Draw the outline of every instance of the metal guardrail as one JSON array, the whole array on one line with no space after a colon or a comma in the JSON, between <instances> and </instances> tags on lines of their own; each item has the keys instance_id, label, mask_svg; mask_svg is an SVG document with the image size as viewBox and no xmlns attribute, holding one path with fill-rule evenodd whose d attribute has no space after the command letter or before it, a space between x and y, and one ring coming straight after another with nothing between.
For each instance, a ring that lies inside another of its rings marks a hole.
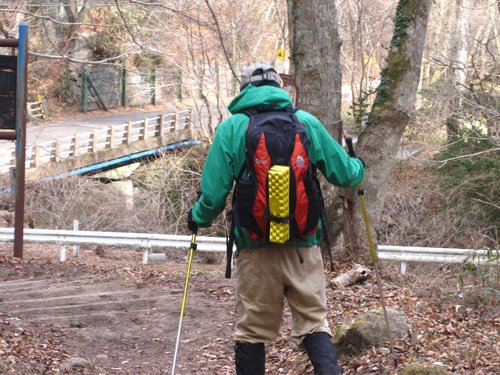
<instances>
[{"instance_id":1,"label":"metal guardrail","mask_svg":"<svg viewBox=\"0 0 500 375\"><path fill-rule=\"evenodd\" d=\"M469 261L475 264L490 265L499 265L499 250L487 250L481 249L477 250L471 249L445 248L418 247L402 246L379 245L377 251L378 259L382 260L395 261L401 262L401 273L405 274L407 267L407 262L449 263L461 263Z\"/></svg>"},{"instance_id":2,"label":"metal guardrail","mask_svg":"<svg viewBox=\"0 0 500 375\"><path fill-rule=\"evenodd\" d=\"M190 245L191 236L185 235L175 235L146 233L112 232L86 231L66 230L31 229L26 228L24 231L24 241L34 243L47 243L71 245L96 245L113 246L129 248L144 248L148 249L159 248L183 248L187 251ZM197 241L198 245L197 250L202 251L214 252L225 251L226 247L226 239L222 237L197 236ZM14 228L0 228L0 242L12 242L14 233Z\"/></svg>"},{"instance_id":3,"label":"metal guardrail","mask_svg":"<svg viewBox=\"0 0 500 375\"><path fill-rule=\"evenodd\" d=\"M115 246L123 248L142 248L146 250L144 254L143 263L165 259L165 254L151 253L154 248L175 248L188 250L192 236L182 235L154 234L150 233L111 232L67 230L32 229L25 228L24 233L24 241L34 243L50 243L62 245L96 245ZM458 263L469 261L478 264L499 266L499 250L484 250L398 246L378 245L378 259L383 260L401 262L401 271L405 274L407 262ZM198 236L197 241L199 251L214 252L226 252L226 238L220 237ZM14 228L0 228L0 242L12 242L14 238Z\"/></svg>"},{"instance_id":4,"label":"metal guardrail","mask_svg":"<svg viewBox=\"0 0 500 375\"><path fill-rule=\"evenodd\" d=\"M55 139L47 142L34 144L26 147L26 169L35 168L43 164L51 162L57 162L68 158L96 152L130 144L139 140L145 140L180 131L192 131L192 111L189 109L156 116L137 121L131 121L124 124L112 125L105 128L87 132L82 132L69 137ZM9 171L10 165L15 165L15 149L6 153L0 153L0 160L9 161L4 165L0 165L0 173Z\"/></svg>"},{"instance_id":5,"label":"metal guardrail","mask_svg":"<svg viewBox=\"0 0 500 375\"><path fill-rule=\"evenodd\" d=\"M154 261L160 261L166 259L166 255L161 253L152 253L151 250L158 248L183 249L187 251L190 246L191 236L183 235L154 234L148 233L112 232L65 230L32 229L25 228L24 233L24 243L42 243L57 244L62 246L69 245L95 245L114 246L122 248L128 248L132 250L139 248L145 249L143 256L143 263L148 263ZM204 252L217 252L226 251L226 239L222 237L197 236L197 250ZM14 238L14 228L0 228L0 242L12 242ZM65 260L65 249L61 249L61 261Z\"/></svg>"}]
</instances>

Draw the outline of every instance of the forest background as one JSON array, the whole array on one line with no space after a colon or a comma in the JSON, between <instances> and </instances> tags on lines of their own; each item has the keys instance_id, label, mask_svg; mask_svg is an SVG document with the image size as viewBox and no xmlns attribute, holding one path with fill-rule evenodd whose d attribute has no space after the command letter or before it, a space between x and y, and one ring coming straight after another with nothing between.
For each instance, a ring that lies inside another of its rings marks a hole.
<instances>
[{"instance_id":1,"label":"forest background","mask_svg":"<svg viewBox=\"0 0 500 375\"><path fill-rule=\"evenodd\" d=\"M210 109L200 126L200 138L210 138L217 123L227 115L223 108L237 91L239 71L248 63L256 61L272 63L280 73L291 73L298 76L299 105L317 115L339 141L346 134L363 136L370 128L370 113L377 94L383 90L384 70L398 30L398 2L350 0L323 7L320 1L309 6L299 1L189 1L144 2L140 1L52 0L21 1L7 0L0 6L0 32L6 38L15 36L20 22L25 20L30 26L29 100L43 96L52 115L80 111L82 75L85 69L119 69L129 74L140 73L139 80L155 75L155 103L160 106L191 105L197 110ZM368 206L381 196L386 200L383 211L371 215L381 241L399 244L444 247L498 248L499 208L498 204L499 66L500 38L498 34L499 2L489 0L434 1L428 15L427 29L419 30L425 43L418 81L418 95L395 150L381 158L392 160L391 174L411 170L421 176L410 186L397 185L376 168L381 164L374 155L384 151L376 138L362 157L373 163L367 168L378 173L375 179L388 181L385 185L372 188L373 196L368 195ZM163 177L150 177L157 182L139 191L162 191L154 197L142 198L158 207L156 227L143 228L143 217L130 224L104 224L98 212L90 218L80 217L84 229L138 229L171 233L182 232L185 212L193 200L200 160L181 157L179 166L169 165ZM339 35L336 45L321 45L327 38L319 38L310 49L319 54L306 61L309 51L299 50L295 28L317 30L318 19L333 21L323 23L326 33ZM64 211L62 218L48 220L37 193L33 193L31 214L41 226L67 227L75 214ZM332 191L335 198L329 213L341 229L349 218L349 200ZM417 155L392 167L401 146L418 150ZM339 246L359 249L361 233L351 231ZM311 86L312 81L326 73L323 85ZM148 179L134 177L139 188ZM55 212L71 209L66 207L50 207ZM330 85L329 76L342 77ZM153 173L154 167L136 174ZM212 230L221 233L221 222ZM338 61L338 66L331 66L331 61ZM177 178L166 177L172 172ZM140 192L135 199L141 201Z\"/></svg>"},{"instance_id":2,"label":"forest background","mask_svg":"<svg viewBox=\"0 0 500 375\"><path fill-rule=\"evenodd\" d=\"M101 180L76 177L27 184L26 213L36 228L69 229L77 219L82 230L187 234L186 214L196 199L202 164L217 124L228 115L225 107L238 91L238 72L248 63L259 61L273 64L280 73L292 74L297 81L299 106L314 113L340 142L345 135L357 137L359 154L368 162L367 201L377 240L380 244L444 247L497 249L500 219L499 100L500 2L492 0L419 1L313 0L265 0L260 2L224 0L1 0L0 5L0 32L4 38L16 37L20 21L29 23L29 102L41 95L46 101L50 118L102 115L97 109L82 115L82 79L86 70L102 72L104 86L118 85L122 76L134 77L136 84L154 85L156 91L143 91L143 104L121 103L120 93L114 93L116 106L110 112L188 107L206 115L198 116L197 135L206 145L168 154L156 161L137 168L130 176L135 189L132 203L118 190L119 181L104 185ZM399 278L387 264L382 270L392 304L412 306L413 322L423 333L413 342L401 346L407 362L416 357L438 362L460 374L496 373L494 327L498 328L498 267L479 269L469 263L454 267L411 264L409 279ZM337 235L333 250L335 260L344 271L355 262L366 262L365 231L359 224L357 203L351 192L325 187L329 211ZM373 290L367 294L363 287L345 292L334 290L333 295L344 304L343 314L335 312L335 322L373 306L374 284L367 285ZM395 93L414 95L393 125L389 120L376 123L382 103L388 98L396 102L408 99ZM348 358L351 373L383 373L367 369L384 354L373 350L360 357ZM227 225L223 214L211 228L203 229L200 234L224 236ZM413 69L410 87L390 87L394 72L400 76ZM12 195L1 192L0 207L3 213L13 211ZM422 60L416 64L401 64L411 52L421 50ZM161 282L157 272L140 270L133 275ZM197 254L206 264L223 262L217 255ZM274 369L290 366L290 352L281 360L274 360ZM56 165L46 170L47 177L59 172ZM417 18L426 22L423 28L413 27ZM374 129L385 131L386 136L373 137ZM443 350L451 354L444 360L436 354ZM403 60L390 59L397 52L403 52ZM8 184L8 176L0 176L3 187ZM106 272L119 273L114 263ZM383 144L388 138L394 139L393 146ZM12 263L12 268L26 272L18 264ZM104 249L94 249L99 256Z\"/></svg>"}]
</instances>

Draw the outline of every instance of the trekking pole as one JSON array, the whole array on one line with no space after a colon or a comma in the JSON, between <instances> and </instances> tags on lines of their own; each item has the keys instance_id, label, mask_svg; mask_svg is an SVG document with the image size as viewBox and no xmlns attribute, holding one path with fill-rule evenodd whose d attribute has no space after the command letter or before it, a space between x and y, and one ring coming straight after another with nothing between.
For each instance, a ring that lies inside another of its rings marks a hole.
<instances>
[{"instance_id":1,"label":"trekking pole","mask_svg":"<svg viewBox=\"0 0 500 375\"><path fill-rule=\"evenodd\" d=\"M197 247L196 241L196 237L197 233L193 232L192 234L190 246L188 259L188 263L186 277L184 287L184 291L181 305L181 309L178 330L176 342L172 367L171 375L175 375L175 370L177 358L178 351L180 342L180 337L182 326L183 318L185 313L185 309L187 297L189 280L191 271L192 259Z\"/></svg>"},{"instance_id":2,"label":"trekking pole","mask_svg":"<svg viewBox=\"0 0 500 375\"><path fill-rule=\"evenodd\" d=\"M367 234L370 259L374 267L381 303L383 310L390 347L390 352L395 366L397 365L394 353L394 345L389 322L387 311L382 288L382 283L378 267L378 258L374 242L372 236L371 229L365 203L363 186L359 183L356 187L360 205L361 211ZM345 141L348 148L348 152L351 157L356 157L356 155L353 146L352 138L346 136Z\"/></svg>"}]
</instances>

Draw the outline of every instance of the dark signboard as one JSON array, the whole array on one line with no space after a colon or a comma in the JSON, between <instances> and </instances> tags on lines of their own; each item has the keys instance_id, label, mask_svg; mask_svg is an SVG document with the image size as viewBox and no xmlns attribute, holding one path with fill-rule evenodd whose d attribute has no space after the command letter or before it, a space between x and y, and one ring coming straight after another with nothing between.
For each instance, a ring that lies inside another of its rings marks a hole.
<instances>
[{"instance_id":1,"label":"dark signboard","mask_svg":"<svg viewBox=\"0 0 500 375\"><path fill-rule=\"evenodd\" d=\"M0 55L0 129L4 129L15 130L16 100L16 78L17 56Z\"/></svg>"}]
</instances>

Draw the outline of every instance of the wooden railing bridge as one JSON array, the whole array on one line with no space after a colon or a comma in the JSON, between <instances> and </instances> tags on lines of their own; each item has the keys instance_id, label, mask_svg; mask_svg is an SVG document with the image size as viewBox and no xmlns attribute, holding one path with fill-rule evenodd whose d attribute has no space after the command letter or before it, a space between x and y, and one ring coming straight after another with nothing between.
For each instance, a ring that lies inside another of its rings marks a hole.
<instances>
[{"instance_id":1,"label":"wooden railing bridge","mask_svg":"<svg viewBox=\"0 0 500 375\"><path fill-rule=\"evenodd\" d=\"M80 132L68 137L58 138L51 141L31 144L26 147L26 171L36 169L49 163L55 163L66 162L69 169L104 161L108 159L121 156L180 141L193 139L192 126L192 113L189 109L176 112L161 114L157 116L115 125L111 125L104 128L84 132ZM9 169L15 165L16 150L0 151L0 173L8 173Z\"/></svg>"}]
</instances>

